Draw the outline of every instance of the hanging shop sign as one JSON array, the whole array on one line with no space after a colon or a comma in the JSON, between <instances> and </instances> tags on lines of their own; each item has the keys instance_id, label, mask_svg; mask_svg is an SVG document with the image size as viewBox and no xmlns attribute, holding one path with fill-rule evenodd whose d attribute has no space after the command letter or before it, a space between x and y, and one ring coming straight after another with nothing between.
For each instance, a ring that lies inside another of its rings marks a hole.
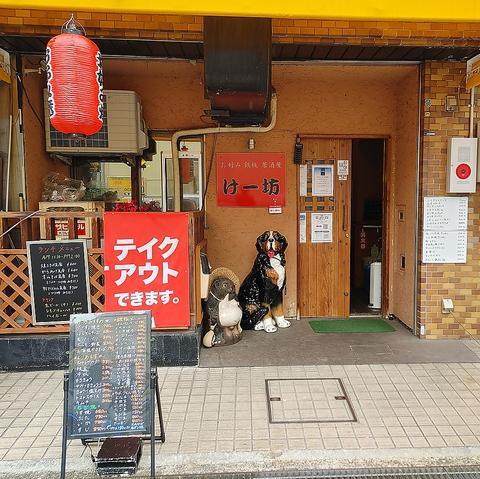
<instances>
[{"instance_id":1,"label":"hanging shop sign","mask_svg":"<svg viewBox=\"0 0 480 479\"><path fill-rule=\"evenodd\" d=\"M105 242L105 306L107 311L151 310L154 328L184 328L190 325L189 255L188 250L188 230L189 222L187 213L172 213L110 212L104 214Z\"/></svg>"},{"instance_id":2,"label":"hanging shop sign","mask_svg":"<svg viewBox=\"0 0 480 479\"><path fill-rule=\"evenodd\" d=\"M62 28L62 33L52 38L48 43L46 48L48 105L50 122L55 129L66 134L93 135L101 129L103 124L103 78L101 56L98 48L95 43L85 37L72 17Z\"/></svg>"},{"instance_id":3,"label":"hanging shop sign","mask_svg":"<svg viewBox=\"0 0 480 479\"><path fill-rule=\"evenodd\" d=\"M281 153L221 153L216 155L217 179L217 205L224 207L285 207L286 176L285 169L285 155Z\"/></svg>"}]
</instances>

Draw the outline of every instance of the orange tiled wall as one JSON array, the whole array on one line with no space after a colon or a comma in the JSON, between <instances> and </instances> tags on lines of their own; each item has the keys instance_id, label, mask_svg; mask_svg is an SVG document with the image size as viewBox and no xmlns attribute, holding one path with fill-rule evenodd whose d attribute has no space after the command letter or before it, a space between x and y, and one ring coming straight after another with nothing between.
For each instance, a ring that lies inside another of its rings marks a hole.
<instances>
[{"instance_id":1,"label":"orange tiled wall","mask_svg":"<svg viewBox=\"0 0 480 479\"><path fill-rule=\"evenodd\" d=\"M469 196L468 251L466 264L432 264L424 265L419 261L419 287L417 314L418 325L425 325L425 337L431 339L450 337L460 338L480 335L480 192ZM434 136L423 136L421 172L421 196L446 196L447 138L454 136L466 137L469 133L469 110L470 94L465 89L465 64L452 62L428 62L424 65L423 80L423 100L431 100L432 107L422 106L423 130ZM459 111L453 113L445 111L444 103L446 95L459 95ZM454 316L441 314L441 298L452 298L455 306ZM420 198L420 218L422 218L423 200ZM421 259L421 235L419 241L419 260ZM478 100L474 110L478 110Z\"/></svg>"},{"instance_id":2,"label":"orange tiled wall","mask_svg":"<svg viewBox=\"0 0 480 479\"><path fill-rule=\"evenodd\" d=\"M480 23L460 23L403 22L327 20L287 19L273 19L273 33L275 42L288 43L331 42L333 37L337 43L393 45L450 45L463 46L480 44ZM89 35L99 35L128 38L146 38L180 40L202 40L203 20L201 16L133 14L90 12L76 12L76 16L87 30ZM60 27L70 16L71 12L15 9L0 9L0 32L15 34L41 34L50 35L58 33Z\"/></svg>"}]
</instances>

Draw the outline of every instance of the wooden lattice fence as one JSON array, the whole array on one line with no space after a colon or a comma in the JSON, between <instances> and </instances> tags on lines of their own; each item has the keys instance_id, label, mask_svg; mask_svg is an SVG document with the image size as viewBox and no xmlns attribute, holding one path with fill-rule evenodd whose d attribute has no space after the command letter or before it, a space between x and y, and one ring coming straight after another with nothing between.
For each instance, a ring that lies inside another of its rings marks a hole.
<instances>
[{"instance_id":1,"label":"wooden lattice fence","mask_svg":"<svg viewBox=\"0 0 480 479\"><path fill-rule=\"evenodd\" d=\"M35 326L32 323L31 302L27 254L25 249L1 249L0 254L0 334L16 334L68 332L69 325ZM104 310L103 249L88 249L90 283L92 312Z\"/></svg>"}]
</instances>

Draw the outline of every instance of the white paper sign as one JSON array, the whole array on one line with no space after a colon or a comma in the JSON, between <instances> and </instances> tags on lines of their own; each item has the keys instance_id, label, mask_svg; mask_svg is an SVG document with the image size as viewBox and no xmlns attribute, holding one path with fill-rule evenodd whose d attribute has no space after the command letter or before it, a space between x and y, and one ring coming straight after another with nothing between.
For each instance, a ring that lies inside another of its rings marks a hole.
<instances>
[{"instance_id":1,"label":"white paper sign","mask_svg":"<svg viewBox=\"0 0 480 479\"><path fill-rule=\"evenodd\" d=\"M347 160L338 160L337 163L337 172L338 176L348 176L349 172L349 161Z\"/></svg>"},{"instance_id":2,"label":"white paper sign","mask_svg":"<svg viewBox=\"0 0 480 479\"><path fill-rule=\"evenodd\" d=\"M468 216L468 197L424 197L424 230L440 230L444 231L463 230L467 230Z\"/></svg>"},{"instance_id":3,"label":"white paper sign","mask_svg":"<svg viewBox=\"0 0 480 479\"><path fill-rule=\"evenodd\" d=\"M299 242L302 243L306 243L306 218L306 214L307 213L303 212L299 214Z\"/></svg>"},{"instance_id":4,"label":"white paper sign","mask_svg":"<svg viewBox=\"0 0 480 479\"><path fill-rule=\"evenodd\" d=\"M468 197L424 197L424 217L423 250L422 261L425 263L466 263L467 251L468 200Z\"/></svg>"},{"instance_id":5,"label":"white paper sign","mask_svg":"<svg viewBox=\"0 0 480 479\"><path fill-rule=\"evenodd\" d=\"M333 226L333 213L311 213L311 243L331 243L333 240L332 228Z\"/></svg>"},{"instance_id":6,"label":"white paper sign","mask_svg":"<svg viewBox=\"0 0 480 479\"><path fill-rule=\"evenodd\" d=\"M312 165L312 196L333 196L333 165Z\"/></svg>"},{"instance_id":7,"label":"white paper sign","mask_svg":"<svg viewBox=\"0 0 480 479\"><path fill-rule=\"evenodd\" d=\"M428 230L423 232L423 256L422 261L425 263L466 263L467 253L467 231L436 231Z\"/></svg>"},{"instance_id":8,"label":"white paper sign","mask_svg":"<svg viewBox=\"0 0 480 479\"><path fill-rule=\"evenodd\" d=\"M299 195L302 196L307 196L307 184L308 166L306 165L300 165L299 170Z\"/></svg>"}]
</instances>

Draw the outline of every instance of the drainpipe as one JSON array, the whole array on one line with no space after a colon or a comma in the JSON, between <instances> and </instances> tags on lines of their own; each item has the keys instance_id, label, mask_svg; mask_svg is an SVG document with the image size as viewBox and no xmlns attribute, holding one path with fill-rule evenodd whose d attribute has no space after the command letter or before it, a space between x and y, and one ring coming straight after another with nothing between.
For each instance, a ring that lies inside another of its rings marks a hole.
<instances>
[{"instance_id":1,"label":"drainpipe","mask_svg":"<svg viewBox=\"0 0 480 479\"><path fill-rule=\"evenodd\" d=\"M474 111L475 91L475 87L472 87L470 91L470 99L469 124L469 137L473 139L474 121Z\"/></svg>"},{"instance_id":2,"label":"drainpipe","mask_svg":"<svg viewBox=\"0 0 480 479\"><path fill-rule=\"evenodd\" d=\"M273 91L270 104L270 116L271 120L268 126L228 127L214 127L198 129L185 130L181 130L174 133L171 140L174 183L174 211L181 211L180 182L180 177L179 154L177 145L179 140L183 137L222 133L243 133L248 132L265 133L270 131L275 127L277 115L277 95Z\"/></svg>"}]
</instances>

